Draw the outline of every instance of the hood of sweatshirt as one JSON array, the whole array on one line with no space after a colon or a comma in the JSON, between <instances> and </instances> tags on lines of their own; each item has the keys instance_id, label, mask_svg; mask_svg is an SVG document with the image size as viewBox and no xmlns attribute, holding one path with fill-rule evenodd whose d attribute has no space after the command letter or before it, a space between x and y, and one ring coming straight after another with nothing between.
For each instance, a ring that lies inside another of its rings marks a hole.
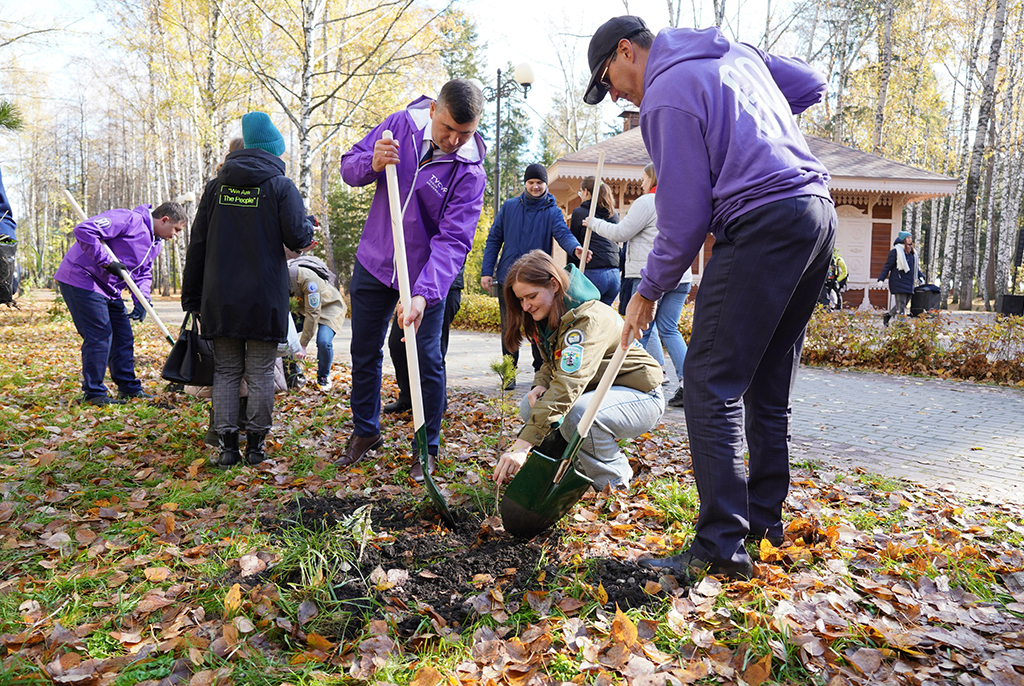
<instances>
[{"instance_id":1,"label":"hood of sweatshirt","mask_svg":"<svg viewBox=\"0 0 1024 686\"><path fill-rule=\"evenodd\" d=\"M683 29L665 30L659 33L658 49L649 53L644 75L644 87L645 93L651 82L660 74L679 63L694 60L719 58L729 51L729 42L717 27L704 29Z\"/></svg>"},{"instance_id":2,"label":"hood of sweatshirt","mask_svg":"<svg viewBox=\"0 0 1024 686\"><path fill-rule=\"evenodd\" d=\"M252 148L233 152L228 155L224 164L218 173L217 178L221 183L226 185L247 187L258 186L272 177L285 175L285 164L280 158L268 152L258 148Z\"/></svg>"}]
</instances>

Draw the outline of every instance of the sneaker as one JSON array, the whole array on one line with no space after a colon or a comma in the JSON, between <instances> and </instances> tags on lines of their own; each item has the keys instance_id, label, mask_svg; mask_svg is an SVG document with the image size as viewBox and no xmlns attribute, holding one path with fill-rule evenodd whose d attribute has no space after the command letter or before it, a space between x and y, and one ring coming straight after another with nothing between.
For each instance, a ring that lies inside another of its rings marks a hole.
<instances>
[{"instance_id":1,"label":"sneaker","mask_svg":"<svg viewBox=\"0 0 1024 686\"><path fill-rule=\"evenodd\" d=\"M148 393L143 390L138 390L140 391L126 393L118 391L118 399L124 400L128 400L133 398L150 399L155 397Z\"/></svg>"},{"instance_id":2,"label":"sneaker","mask_svg":"<svg viewBox=\"0 0 1024 686\"><path fill-rule=\"evenodd\" d=\"M332 387L332 383L330 378L317 378L317 386L321 392L326 392L330 391Z\"/></svg>"},{"instance_id":3,"label":"sneaker","mask_svg":"<svg viewBox=\"0 0 1024 686\"><path fill-rule=\"evenodd\" d=\"M883 326L887 328L890 322L891 316L888 312L883 314Z\"/></svg>"},{"instance_id":4,"label":"sneaker","mask_svg":"<svg viewBox=\"0 0 1024 686\"><path fill-rule=\"evenodd\" d=\"M667 405L670 407L684 408L684 389L680 386L672 397L668 400Z\"/></svg>"},{"instance_id":5,"label":"sneaker","mask_svg":"<svg viewBox=\"0 0 1024 686\"><path fill-rule=\"evenodd\" d=\"M118 398L116 399L106 395L100 396L84 397L80 402L96 406L113 405L118 405L125 404L126 400Z\"/></svg>"},{"instance_id":6,"label":"sneaker","mask_svg":"<svg viewBox=\"0 0 1024 686\"><path fill-rule=\"evenodd\" d=\"M703 560L690 550L679 554L665 558L641 558L637 560L638 565L659 571L665 571L672 574L678 578L693 578L702 573L713 575L725 575L729 580L750 579L753 575L753 562L748 558L740 562L717 563Z\"/></svg>"}]
</instances>

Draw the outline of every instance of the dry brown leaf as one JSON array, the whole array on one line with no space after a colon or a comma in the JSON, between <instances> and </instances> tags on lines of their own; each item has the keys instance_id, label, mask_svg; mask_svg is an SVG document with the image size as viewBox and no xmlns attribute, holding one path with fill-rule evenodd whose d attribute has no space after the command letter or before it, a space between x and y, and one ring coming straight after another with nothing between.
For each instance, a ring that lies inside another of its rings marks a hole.
<instances>
[{"instance_id":1,"label":"dry brown leaf","mask_svg":"<svg viewBox=\"0 0 1024 686\"><path fill-rule=\"evenodd\" d=\"M882 654L880 650L867 648L860 648L850 655L847 655L847 659L862 673L869 676L878 670L881 666Z\"/></svg>"},{"instance_id":2,"label":"dry brown leaf","mask_svg":"<svg viewBox=\"0 0 1024 686\"><path fill-rule=\"evenodd\" d=\"M431 666L424 666L417 670L413 677L409 682L409 686L435 686L443 680L443 675L435 668Z\"/></svg>"},{"instance_id":3,"label":"dry brown leaf","mask_svg":"<svg viewBox=\"0 0 1024 686\"><path fill-rule=\"evenodd\" d=\"M307 635L307 644L313 648L328 653L334 649L335 645L328 639L316 633L311 633Z\"/></svg>"},{"instance_id":4,"label":"dry brown leaf","mask_svg":"<svg viewBox=\"0 0 1024 686\"><path fill-rule=\"evenodd\" d=\"M239 561L240 569L240 576L244 578L250 576L263 572L266 568L266 562L254 554L248 554L242 556Z\"/></svg>"},{"instance_id":5,"label":"dry brown leaf","mask_svg":"<svg viewBox=\"0 0 1024 686\"><path fill-rule=\"evenodd\" d=\"M638 636L638 631L636 625L616 605L616 613L612 623L610 638L614 641L624 643L627 647L631 647L636 641Z\"/></svg>"},{"instance_id":6,"label":"dry brown leaf","mask_svg":"<svg viewBox=\"0 0 1024 686\"><path fill-rule=\"evenodd\" d=\"M170 569L166 567L151 567L144 570L144 574L147 580L153 583L160 583L166 581L169 577L171 573Z\"/></svg>"},{"instance_id":7,"label":"dry brown leaf","mask_svg":"<svg viewBox=\"0 0 1024 686\"><path fill-rule=\"evenodd\" d=\"M771 677L771 654L769 653L747 668L743 673L742 678L749 686L760 686Z\"/></svg>"},{"instance_id":8,"label":"dry brown leaf","mask_svg":"<svg viewBox=\"0 0 1024 686\"><path fill-rule=\"evenodd\" d=\"M297 618L300 625L303 625L318 614L318 608L312 601L306 600L299 605L297 612Z\"/></svg>"},{"instance_id":9,"label":"dry brown leaf","mask_svg":"<svg viewBox=\"0 0 1024 686\"><path fill-rule=\"evenodd\" d=\"M235 614L241 607L241 588L239 584L234 583L226 595L224 603L225 605L225 610L227 614Z\"/></svg>"}]
</instances>

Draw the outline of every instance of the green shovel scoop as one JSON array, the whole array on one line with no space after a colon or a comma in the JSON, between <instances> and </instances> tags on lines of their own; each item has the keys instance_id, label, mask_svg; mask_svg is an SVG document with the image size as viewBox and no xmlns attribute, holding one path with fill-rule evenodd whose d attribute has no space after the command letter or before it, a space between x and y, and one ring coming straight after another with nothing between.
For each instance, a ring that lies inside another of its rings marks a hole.
<instances>
[{"instance_id":1,"label":"green shovel scoop","mask_svg":"<svg viewBox=\"0 0 1024 686\"><path fill-rule=\"evenodd\" d=\"M424 479L423 483L432 502L446 524L451 528L455 527L456 522L444 499L433 480L428 465L428 449L415 328L413 324L404 325L404 338L408 365L415 437L416 450ZM395 253L395 264L403 312L408 313L411 306L411 290L406 252L402 210L400 200L397 173L394 165L388 164L386 168L386 178ZM381 137L385 140L394 140L391 130L386 130Z\"/></svg>"},{"instance_id":2,"label":"green shovel scoop","mask_svg":"<svg viewBox=\"0 0 1024 686\"><path fill-rule=\"evenodd\" d=\"M594 482L576 468L576 458L582 444L589 433L597 413L608 391L621 369L627 350L619 346L600 381L582 418L567 443L556 441L560 436L556 430L539 446L531 450L525 462L505 491L500 507L504 527L506 531L516 536L529 538L538 535L553 525L570 510ZM562 446L560 457L544 453L557 454L557 449Z\"/></svg>"}]
</instances>

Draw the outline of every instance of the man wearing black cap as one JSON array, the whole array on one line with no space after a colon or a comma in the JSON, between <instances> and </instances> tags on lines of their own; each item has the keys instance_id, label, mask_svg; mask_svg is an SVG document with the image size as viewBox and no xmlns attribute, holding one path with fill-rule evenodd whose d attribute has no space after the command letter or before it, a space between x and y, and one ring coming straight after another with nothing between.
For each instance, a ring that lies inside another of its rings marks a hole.
<instances>
[{"instance_id":1,"label":"man wearing black cap","mask_svg":"<svg viewBox=\"0 0 1024 686\"><path fill-rule=\"evenodd\" d=\"M502 285L509 269L518 258L534 249L540 249L551 254L553 238L569 254L582 255L582 247L570 231L554 197L547 192L547 170L542 164L534 163L527 167L524 174L525 192L506 201L500 209L489 232L483 256L481 286L485 290L490 290L493 283L498 283L498 298L502 331L506 320L506 305ZM538 371L542 363L540 352L532 341L534 372ZM518 366L518 351L509 351L502 340L502 355L510 355ZM513 378L506 386L506 390L515 389L516 383Z\"/></svg>"},{"instance_id":2,"label":"man wearing black cap","mask_svg":"<svg viewBox=\"0 0 1024 686\"><path fill-rule=\"evenodd\" d=\"M639 336L651 321L657 298L677 285L711 231L716 239L711 260L702 271L689 349L683 369L686 419L700 506L694 541L687 551L663 560L645 560L646 564L681 574L704 571L749 579L754 568L743 541L783 543L781 508L788 491L790 396L806 327L830 263L836 223L826 169L810 152L793 115L820 101L827 84L821 75L799 59L776 56L726 38L719 29L665 29L655 37L639 17L621 15L601 25L590 42L588 57L592 73L584 101L597 105L609 91L613 99L626 98L640 107L640 127L660 184L656 197L659 231L637 289L627 308L623 344ZM749 450L749 466L744 464L744 436Z\"/></svg>"}]
</instances>

